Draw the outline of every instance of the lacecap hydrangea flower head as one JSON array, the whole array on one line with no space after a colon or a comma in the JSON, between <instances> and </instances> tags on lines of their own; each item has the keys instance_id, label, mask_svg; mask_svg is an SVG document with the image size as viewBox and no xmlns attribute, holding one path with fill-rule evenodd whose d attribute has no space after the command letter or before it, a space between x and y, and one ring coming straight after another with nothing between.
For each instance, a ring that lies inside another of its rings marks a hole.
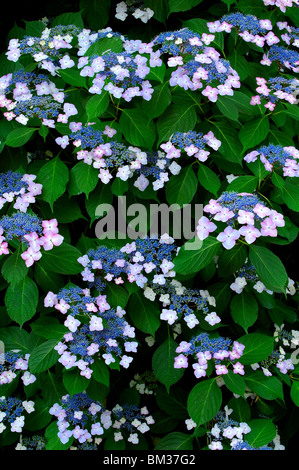
<instances>
[{"instance_id":1,"label":"lacecap hydrangea flower head","mask_svg":"<svg viewBox=\"0 0 299 470\"><path fill-rule=\"evenodd\" d=\"M217 240L221 242L224 248L229 250L235 245L238 239L242 237L249 244L254 243L257 238L263 236L278 237L277 227L283 227L285 223L283 215L275 210L268 207L257 195L250 193L231 191L225 191L217 200L212 199L205 205L203 209L210 217L203 216L199 219L197 227L197 235L200 240L204 240L212 233L218 229L217 222L226 223L227 227L216 236Z\"/></svg>"}]
</instances>

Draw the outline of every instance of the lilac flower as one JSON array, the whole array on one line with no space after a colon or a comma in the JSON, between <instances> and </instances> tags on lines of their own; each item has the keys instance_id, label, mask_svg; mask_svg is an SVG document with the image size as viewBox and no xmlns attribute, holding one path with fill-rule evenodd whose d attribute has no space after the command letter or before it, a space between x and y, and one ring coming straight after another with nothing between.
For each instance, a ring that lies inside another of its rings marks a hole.
<instances>
[{"instance_id":1,"label":"lilac flower","mask_svg":"<svg viewBox=\"0 0 299 470\"><path fill-rule=\"evenodd\" d=\"M222 232L215 238L222 243L223 247L227 249L231 249L236 243L236 241L240 236L241 232L232 228L233 227L229 226L225 228L223 232Z\"/></svg>"}]
</instances>

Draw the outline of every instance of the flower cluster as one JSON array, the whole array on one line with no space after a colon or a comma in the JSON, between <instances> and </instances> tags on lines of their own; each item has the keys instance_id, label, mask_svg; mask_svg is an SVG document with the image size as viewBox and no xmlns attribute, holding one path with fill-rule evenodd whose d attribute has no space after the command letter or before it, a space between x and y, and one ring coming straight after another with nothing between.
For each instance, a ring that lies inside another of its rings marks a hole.
<instances>
[{"instance_id":1,"label":"flower cluster","mask_svg":"<svg viewBox=\"0 0 299 470\"><path fill-rule=\"evenodd\" d=\"M221 242L224 248L230 249L235 245L237 240L242 236L249 245L261 236L277 237L277 227L283 227L285 223L283 215L275 210L267 207L260 199L257 195L249 193L238 193L234 191L225 191L217 200L211 199L208 204L204 206L204 211L211 214L211 220L204 215L200 218L197 227L197 235L200 240L207 238L209 234L217 229L217 225L212 220L227 223L227 227L217 236L217 240Z\"/></svg>"},{"instance_id":2,"label":"flower cluster","mask_svg":"<svg viewBox=\"0 0 299 470\"><path fill-rule=\"evenodd\" d=\"M58 434L60 441L64 444L68 442L71 438L76 440L82 446L78 447L83 450L94 450L101 443L102 438L97 437L104 435L105 431L111 428L116 429L114 433L114 441L122 440L129 433L127 441L136 444L139 442L138 432L143 434L149 430L149 425L154 423L154 419L149 413L146 407L140 409L134 405L123 404L122 406L116 405L111 411L105 408L97 401L93 400L85 393L74 394L71 398L70 395L63 396L60 403L55 403L48 412L57 418Z\"/></svg>"},{"instance_id":3,"label":"flower cluster","mask_svg":"<svg viewBox=\"0 0 299 470\"><path fill-rule=\"evenodd\" d=\"M128 243L119 250L115 249L110 249L104 246L100 246L96 250L92 249L85 255L77 260L86 268L82 272L83 280L93 283L100 291L106 285L101 283L99 285L93 271L95 270L100 279L117 284L122 284L126 281L135 282L138 286L142 287L148 282L154 284L164 285L167 277L173 277L175 274L172 269L174 265L172 260L175 256L177 249L172 238L163 235L159 238L151 238L137 239L131 243Z\"/></svg>"},{"instance_id":4,"label":"flower cluster","mask_svg":"<svg viewBox=\"0 0 299 470\"><path fill-rule=\"evenodd\" d=\"M245 263L235 274L235 280L230 286L231 289L238 294L242 293L245 286L251 286L259 293L264 291L271 295L274 293L267 289L263 283L260 280L253 265L247 259Z\"/></svg>"},{"instance_id":5,"label":"flower cluster","mask_svg":"<svg viewBox=\"0 0 299 470\"><path fill-rule=\"evenodd\" d=\"M24 437L20 436L20 440L16 447L15 446L15 450L46 450L46 440L43 436L37 435L35 435L31 437Z\"/></svg>"},{"instance_id":6,"label":"flower cluster","mask_svg":"<svg viewBox=\"0 0 299 470\"><path fill-rule=\"evenodd\" d=\"M204 33L200 35L186 28L184 28L178 31L162 33L155 38L152 42L154 46L159 46L159 53L170 55L167 63L168 67L176 69L171 73L171 77L169 82L171 86L178 86L185 89L195 90L202 89L202 93L210 102L217 102L218 96L233 95L233 88L238 88L241 86L237 72L233 69L228 61L221 58L220 53L212 47L207 47L214 39L214 35Z\"/></svg>"},{"instance_id":7,"label":"flower cluster","mask_svg":"<svg viewBox=\"0 0 299 470\"><path fill-rule=\"evenodd\" d=\"M264 5L269 6L267 5L276 6L284 13L286 12L286 7L291 7L297 5L299 5L299 1L297 0L263 0Z\"/></svg>"},{"instance_id":8,"label":"flower cluster","mask_svg":"<svg viewBox=\"0 0 299 470\"><path fill-rule=\"evenodd\" d=\"M19 61L20 57L28 54L33 57L40 67L49 71L55 74L55 68L54 63L58 61L62 56L61 49L64 55L67 49L72 49L72 43L74 39L80 32L80 28L73 25L59 25L52 28L45 28L40 37L26 36L22 39L10 39L7 52L6 53L8 60L15 62Z\"/></svg>"},{"instance_id":9,"label":"flower cluster","mask_svg":"<svg viewBox=\"0 0 299 470\"><path fill-rule=\"evenodd\" d=\"M62 69L72 68L76 62L69 56L75 54L80 57L84 55L87 51L96 41L107 38L119 38L124 41L124 37L118 33L114 33L109 27L103 30L96 32L84 28L82 29L74 25L58 25L51 28L45 27L39 37L31 36L26 36L22 39L10 39L6 55L8 60L15 62L19 61L23 55L28 55L32 57L37 64L38 68L48 71L51 75L55 76Z\"/></svg>"},{"instance_id":10,"label":"flower cluster","mask_svg":"<svg viewBox=\"0 0 299 470\"><path fill-rule=\"evenodd\" d=\"M149 413L147 408L143 406L140 410L136 405L122 404L124 405L116 405L112 410L112 417L114 420L112 427L118 431L114 431L114 440L117 441L124 439L124 437L127 437L127 441L133 444L138 444L139 440L138 432L142 434L146 433L150 429L149 425L155 423L154 419ZM129 437L126 436L129 432Z\"/></svg>"},{"instance_id":11,"label":"flower cluster","mask_svg":"<svg viewBox=\"0 0 299 470\"><path fill-rule=\"evenodd\" d=\"M114 363L118 364L127 369L134 358L125 354L127 352L132 353L137 352L138 343L131 340L135 338L135 330L123 317L126 313L121 307L111 308L106 299L106 295L91 296L89 289L82 289L78 287L63 288L57 295L50 291L44 299L44 306L53 307L67 317L64 323L68 330L63 337L63 341L59 342L54 348L60 356L59 361L66 369L77 367L80 371L80 375L90 379L93 372L92 365L96 359L105 361L107 365Z\"/></svg>"},{"instance_id":12,"label":"flower cluster","mask_svg":"<svg viewBox=\"0 0 299 470\"><path fill-rule=\"evenodd\" d=\"M152 284L144 289L144 294L147 299L154 301L157 296L163 307L160 319L167 321L171 325L172 325L183 317L184 320L190 329L199 324L198 313L200 312L204 314L204 320L212 326L220 322L220 318L214 311L210 312L209 310L209 306L216 307L215 298L210 296L208 292L200 289L195 289L187 288L178 281L174 279L170 281L169 278L164 285L154 285Z\"/></svg>"},{"instance_id":13,"label":"flower cluster","mask_svg":"<svg viewBox=\"0 0 299 470\"><path fill-rule=\"evenodd\" d=\"M133 176L134 172L147 163L147 154L136 147L128 146L124 144L110 139L117 132L113 129L108 124L103 132L89 125L82 125L82 123L71 123L70 127L73 132L71 134L56 138L56 143L65 149L71 139L76 149L76 156L78 160L82 160L86 164L90 165L99 170L98 176L103 184L108 184L113 177L112 172L116 171L116 177L121 179L122 181L126 181Z\"/></svg>"},{"instance_id":14,"label":"flower cluster","mask_svg":"<svg viewBox=\"0 0 299 470\"><path fill-rule=\"evenodd\" d=\"M165 183L170 180L169 179L170 174L174 175L178 175L181 170L181 166L175 162L171 162L166 158L166 154L158 150L158 152L147 152L146 164L142 164L141 168L136 170L135 173L140 176L134 181L134 186L138 188L140 191L144 191L148 186L150 182L149 178L153 179L152 184L154 190L156 191L164 187Z\"/></svg>"},{"instance_id":15,"label":"flower cluster","mask_svg":"<svg viewBox=\"0 0 299 470\"><path fill-rule=\"evenodd\" d=\"M294 177L299 176L299 166L298 162L299 158L299 151L293 146L284 147L280 145L269 144L271 145L265 146L265 145L245 155L244 160L249 163L256 161L259 157L259 159L263 164L266 170L271 172L279 169L283 169L283 176Z\"/></svg>"},{"instance_id":16,"label":"flower cluster","mask_svg":"<svg viewBox=\"0 0 299 470\"><path fill-rule=\"evenodd\" d=\"M296 93L298 93L298 85L294 84L294 80L281 77L271 78L267 81L266 79L259 77L255 78L259 86L255 89L259 94L251 97L250 104L253 105L259 105L265 102L264 107L272 111L275 109L276 105L280 100L284 100L293 105L296 101Z\"/></svg>"},{"instance_id":17,"label":"flower cluster","mask_svg":"<svg viewBox=\"0 0 299 470\"><path fill-rule=\"evenodd\" d=\"M56 122L67 123L70 116L77 114L77 110L73 103L64 102L66 97L64 92L57 88L54 82L50 81L45 74L38 74L34 72L27 72L19 71L14 73L10 73L0 78L0 107L5 108L4 116L9 121L14 120L26 126L30 118L38 117L44 126L55 128Z\"/></svg>"},{"instance_id":18,"label":"flower cluster","mask_svg":"<svg viewBox=\"0 0 299 470\"><path fill-rule=\"evenodd\" d=\"M20 212L15 212L11 216L5 215L0 220L0 240L1 244L0 249L0 254L9 254L8 241L14 239L18 239L28 247L21 255L24 260L27 267L31 266L42 257L41 247L47 251L51 250L54 246L59 246L63 241L63 237L58 232L57 221L56 219L46 220L41 220L38 216Z\"/></svg>"},{"instance_id":19,"label":"flower cluster","mask_svg":"<svg viewBox=\"0 0 299 470\"><path fill-rule=\"evenodd\" d=\"M225 411L219 411L215 417L213 426L208 433L210 439L210 443L208 446L210 450L283 450L285 447L280 445L280 440L279 435L275 437L270 445L266 445L256 448L251 445L244 439L246 434L250 433L251 429L249 425L245 422L239 422L229 417L233 410L225 406Z\"/></svg>"},{"instance_id":20,"label":"flower cluster","mask_svg":"<svg viewBox=\"0 0 299 470\"><path fill-rule=\"evenodd\" d=\"M224 31L230 33L233 27L235 28L239 36L246 42L250 42L255 44L259 47L263 47L265 43L269 46L276 44L281 40L272 32L272 22L268 19L263 19L259 20L255 15L245 15L239 12L225 15L220 19L214 22L206 23L211 33Z\"/></svg>"},{"instance_id":21,"label":"flower cluster","mask_svg":"<svg viewBox=\"0 0 299 470\"><path fill-rule=\"evenodd\" d=\"M19 352L12 351L1 354L0 361L0 385L7 384L11 383L17 376L18 371L22 371L24 372L21 378L25 386L26 386L36 381L36 377L28 371L28 366L29 354L26 354L24 358Z\"/></svg>"},{"instance_id":22,"label":"flower cluster","mask_svg":"<svg viewBox=\"0 0 299 470\"><path fill-rule=\"evenodd\" d=\"M79 442L79 444L85 444L82 450L87 450L94 449L102 441L96 436L101 436L105 429L109 429L112 424L110 415L112 414L106 411L98 401L94 401L84 392L72 396L68 395L63 396L60 403L56 403L50 408L49 413L57 418L58 436L59 440L64 444L68 442L72 438Z\"/></svg>"},{"instance_id":23,"label":"flower cluster","mask_svg":"<svg viewBox=\"0 0 299 470\"><path fill-rule=\"evenodd\" d=\"M13 208L18 210L22 212L26 212L30 204L35 202L35 196L40 195L42 190L42 185L34 182L36 175L28 174L23 174L16 172L9 171L0 174L0 209L8 202L12 202L15 200Z\"/></svg>"},{"instance_id":24,"label":"flower cluster","mask_svg":"<svg viewBox=\"0 0 299 470\"><path fill-rule=\"evenodd\" d=\"M34 411L34 401L23 401L17 398L13 397L8 397L2 396L0 399L0 435L10 424L10 431L12 432L21 433L23 427L25 423L25 416L24 412L30 413Z\"/></svg>"},{"instance_id":25,"label":"flower cluster","mask_svg":"<svg viewBox=\"0 0 299 470\"><path fill-rule=\"evenodd\" d=\"M147 371L141 374L138 373L134 375L133 379L129 382L129 387L131 388L135 388L141 396L142 395L151 395L155 394L156 389L158 385L157 384L157 380L154 375L151 371Z\"/></svg>"},{"instance_id":26,"label":"flower cluster","mask_svg":"<svg viewBox=\"0 0 299 470\"><path fill-rule=\"evenodd\" d=\"M183 133L179 132L172 135L170 139L167 143L159 145L166 153L166 158L171 159L175 159L180 157L183 150L189 157L193 156L201 162L206 161L210 153L205 147L207 145L217 151L221 144L221 143L214 135L212 131L210 131L205 135L199 132L191 131Z\"/></svg>"},{"instance_id":27,"label":"flower cluster","mask_svg":"<svg viewBox=\"0 0 299 470\"><path fill-rule=\"evenodd\" d=\"M103 90L109 92L114 98L118 99L122 98L129 103L134 96L141 96L144 100L149 101L154 90L150 82L144 78L150 73L150 69L147 64L148 59L143 55L125 51L117 53L113 52L107 52L101 55L84 56L79 59L78 66L81 76L92 78L92 84L89 89L90 94L101 94Z\"/></svg>"},{"instance_id":28,"label":"flower cluster","mask_svg":"<svg viewBox=\"0 0 299 470\"><path fill-rule=\"evenodd\" d=\"M176 352L180 354L175 357L174 368L188 368L188 356L191 356L193 362L192 366L196 378L204 377L207 375L208 361L212 360L215 366L215 371L218 377L227 374L229 371L228 366L232 364L234 374L245 375L244 366L237 360L242 356L245 346L236 341L232 342L229 338L220 337L212 337L207 333L204 332L192 338L189 342L182 341L176 349Z\"/></svg>"},{"instance_id":29,"label":"flower cluster","mask_svg":"<svg viewBox=\"0 0 299 470\"><path fill-rule=\"evenodd\" d=\"M143 0L128 0L120 2L116 6L116 12L115 16L118 20L125 21L128 16L128 11L136 19L140 19L143 23L147 23L154 15L154 11L149 8L145 7Z\"/></svg>"},{"instance_id":30,"label":"flower cluster","mask_svg":"<svg viewBox=\"0 0 299 470\"><path fill-rule=\"evenodd\" d=\"M282 70L283 69L286 68L296 73L299 73L299 52L282 46L274 45L269 49L268 53L263 55L263 59L261 61L261 65L271 65L272 62L277 62Z\"/></svg>"},{"instance_id":31,"label":"flower cluster","mask_svg":"<svg viewBox=\"0 0 299 470\"><path fill-rule=\"evenodd\" d=\"M292 360L286 352L284 348L287 347L291 350L298 347L299 343L299 331L296 330L288 331L284 329L283 323L280 327L275 324L275 329L274 336L276 344L276 347L273 351L268 358L258 363L250 365L255 370L261 367L261 368L265 376L273 376L272 372L274 371L273 366L279 369L280 373L286 374L295 368Z\"/></svg>"}]
</instances>

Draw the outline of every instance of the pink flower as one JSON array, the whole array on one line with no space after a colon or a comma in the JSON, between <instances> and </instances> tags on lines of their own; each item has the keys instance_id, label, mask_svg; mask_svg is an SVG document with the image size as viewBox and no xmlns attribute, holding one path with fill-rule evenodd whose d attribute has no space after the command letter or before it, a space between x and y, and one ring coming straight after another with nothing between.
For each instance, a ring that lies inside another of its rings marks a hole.
<instances>
[{"instance_id":1,"label":"pink flower","mask_svg":"<svg viewBox=\"0 0 299 470\"><path fill-rule=\"evenodd\" d=\"M271 213L271 209L261 204L256 204L256 205L253 209L253 210L259 217L263 218L270 215Z\"/></svg>"},{"instance_id":2,"label":"pink flower","mask_svg":"<svg viewBox=\"0 0 299 470\"><path fill-rule=\"evenodd\" d=\"M67 302L63 299L60 299L59 303L56 303L55 308L61 312L63 314L65 314L70 307L70 305L66 303Z\"/></svg>"},{"instance_id":3,"label":"pink flower","mask_svg":"<svg viewBox=\"0 0 299 470\"><path fill-rule=\"evenodd\" d=\"M230 226L227 226L224 231L220 233L217 237L217 240L221 242L224 248L229 249L231 249L236 244L236 240L240 237L240 235L239 231L234 229Z\"/></svg>"},{"instance_id":4,"label":"pink flower","mask_svg":"<svg viewBox=\"0 0 299 470\"><path fill-rule=\"evenodd\" d=\"M98 317L94 315L93 314L90 320L89 327L90 332L91 331L101 331L104 329L102 321L102 318Z\"/></svg>"},{"instance_id":5,"label":"pink flower","mask_svg":"<svg viewBox=\"0 0 299 470\"><path fill-rule=\"evenodd\" d=\"M174 369L175 368L177 369L182 368L187 368L188 366L188 362L187 357L182 354L178 355L180 356L175 357Z\"/></svg>"},{"instance_id":6,"label":"pink flower","mask_svg":"<svg viewBox=\"0 0 299 470\"><path fill-rule=\"evenodd\" d=\"M203 95L207 97L210 101L215 102L217 101L218 92L217 88L212 88L209 84L202 92Z\"/></svg>"},{"instance_id":7,"label":"pink flower","mask_svg":"<svg viewBox=\"0 0 299 470\"><path fill-rule=\"evenodd\" d=\"M210 233L217 229L217 226L206 217L202 215L201 219L199 219L197 227L197 235L200 240L203 240L209 236L209 232Z\"/></svg>"},{"instance_id":8,"label":"pink flower","mask_svg":"<svg viewBox=\"0 0 299 470\"><path fill-rule=\"evenodd\" d=\"M216 364L215 368L216 370L216 374L219 375L224 375L228 373L229 372L226 366L224 365Z\"/></svg>"},{"instance_id":9,"label":"pink flower","mask_svg":"<svg viewBox=\"0 0 299 470\"><path fill-rule=\"evenodd\" d=\"M211 214L215 214L220 211L222 210L222 206L216 201L218 200L211 199L208 204L204 206L203 210Z\"/></svg>"},{"instance_id":10,"label":"pink flower","mask_svg":"<svg viewBox=\"0 0 299 470\"><path fill-rule=\"evenodd\" d=\"M194 374L196 378L206 377L206 367L202 365L196 363L191 365L194 370Z\"/></svg>"},{"instance_id":11,"label":"pink flower","mask_svg":"<svg viewBox=\"0 0 299 470\"><path fill-rule=\"evenodd\" d=\"M42 238L41 236L41 241L43 245L44 250L48 251L52 249L54 245L55 246L58 246L62 244L64 237L57 233L54 233L50 231L47 231L45 235Z\"/></svg>"},{"instance_id":12,"label":"pink flower","mask_svg":"<svg viewBox=\"0 0 299 470\"><path fill-rule=\"evenodd\" d=\"M56 219L49 219L51 220L46 220L42 221L43 232L45 235L47 231L49 231L53 233L58 233L58 226L57 228L58 223Z\"/></svg>"},{"instance_id":13,"label":"pink flower","mask_svg":"<svg viewBox=\"0 0 299 470\"><path fill-rule=\"evenodd\" d=\"M236 362L238 363L233 364L233 373L236 374L243 375L245 374L244 367L240 362Z\"/></svg>"},{"instance_id":14,"label":"pink flower","mask_svg":"<svg viewBox=\"0 0 299 470\"><path fill-rule=\"evenodd\" d=\"M28 250L22 253L21 256L25 261L26 266L29 267L33 265L35 261L37 261L41 258L42 254L38 251L33 250L30 246L28 249Z\"/></svg>"},{"instance_id":15,"label":"pink flower","mask_svg":"<svg viewBox=\"0 0 299 470\"><path fill-rule=\"evenodd\" d=\"M64 324L71 332L75 332L80 324L82 323L71 315L68 315L67 319L65 320Z\"/></svg>"},{"instance_id":16,"label":"pink flower","mask_svg":"<svg viewBox=\"0 0 299 470\"><path fill-rule=\"evenodd\" d=\"M267 217L261 224L261 235L264 236L276 237L277 235L277 231L276 226L273 221L271 217Z\"/></svg>"},{"instance_id":17,"label":"pink flower","mask_svg":"<svg viewBox=\"0 0 299 470\"><path fill-rule=\"evenodd\" d=\"M260 235L261 237L261 232L255 227L252 225L245 225L247 226L243 226L239 229L239 233L243 236L245 237L246 242L250 244L254 242Z\"/></svg>"}]
</instances>

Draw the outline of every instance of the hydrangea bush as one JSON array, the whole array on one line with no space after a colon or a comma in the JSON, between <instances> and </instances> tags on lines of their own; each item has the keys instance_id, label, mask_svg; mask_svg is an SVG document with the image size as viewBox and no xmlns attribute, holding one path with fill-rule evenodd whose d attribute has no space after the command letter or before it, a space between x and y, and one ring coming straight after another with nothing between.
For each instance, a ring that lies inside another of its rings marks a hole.
<instances>
[{"instance_id":1,"label":"hydrangea bush","mask_svg":"<svg viewBox=\"0 0 299 470\"><path fill-rule=\"evenodd\" d=\"M299 143L298 138L299 0L217 0L211 3L200 0L106 0L99 2L79 1L79 9L22 23L10 31L0 58L0 258L2 302L0 309L0 447L5 450L282 450L290 448L299 426L299 350L297 261L295 255L299 226ZM154 227L153 216L162 208L173 212L166 230L162 222ZM178 234L176 230L175 215L189 209ZM146 217L135 217L141 207Z\"/></svg>"}]
</instances>

